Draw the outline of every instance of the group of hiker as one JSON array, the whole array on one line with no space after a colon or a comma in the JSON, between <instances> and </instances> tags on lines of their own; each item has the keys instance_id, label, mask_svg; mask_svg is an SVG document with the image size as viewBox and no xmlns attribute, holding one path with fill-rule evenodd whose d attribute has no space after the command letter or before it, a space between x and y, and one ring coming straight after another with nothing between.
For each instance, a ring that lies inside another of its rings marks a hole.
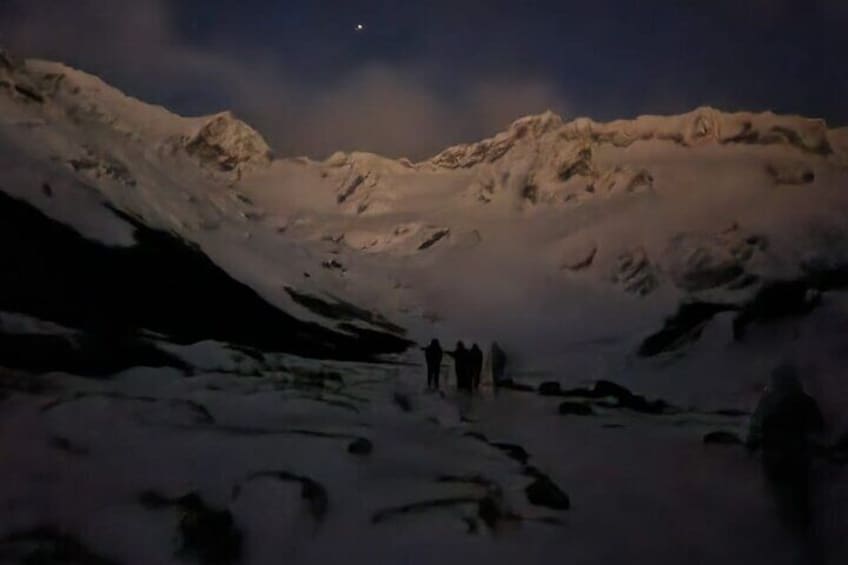
<instances>
[{"instance_id":1,"label":"group of hiker","mask_svg":"<svg viewBox=\"0 0 848 565\"><path fill-rule=\"evenodd\" d=\"M765 390L752 417L746 445L752 451L761 451L764 474L776 500L779 516L796 531L804 531L810 523L810 494L809 490L810 468L815 448L813 437L823 429L823 418L815 400L804 391L796 368L791 364L783 364L773 371L770 384ZM424 348L428 377L428 389L440 390L440 373L444 353L454 359L457 390L472 392L480 387L484 358L483 352L475 342L469 349L460 340L453 351L443 351L438 339L434 339ZM490 348L488 368L492 371L492 385L502 384L506 365L506 356L496 342Z\"/></svg>"},{"instance_id":2,"label":"group of hiker","mask_svg":"<svg viewBox=\"0 0 848 565\"><path fill-rule=\"evenodd\" d=\"M484 354L479 345L475 343L468 349L460 339L453 351L444 351L438 339L433 339L427 347L423 347L427 368L427 389L440 390L440 381L441 367L444 354L452 357L454 361L457 389L465 391L473 391L479 389L483 372ZM494 385L502 379L506 363L506 356L497 343L493 343L490 354L490 363Z\"/></svg>"}]
</instances>

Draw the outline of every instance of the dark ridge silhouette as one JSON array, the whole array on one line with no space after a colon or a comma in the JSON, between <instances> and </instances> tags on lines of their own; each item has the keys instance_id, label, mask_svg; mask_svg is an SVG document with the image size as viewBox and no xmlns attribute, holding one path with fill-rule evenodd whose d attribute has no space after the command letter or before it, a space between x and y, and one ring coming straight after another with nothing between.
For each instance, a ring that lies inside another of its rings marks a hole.
<instances>
[{"instance_id":1,"label":"dark ridge silhouette","mask_svg":"<svg viewBox=\"0 0 848 565\"><path fill-rule=\"evenodd\" d=\"M804 266L806 276L795 280L775 280L764 283L750 299L740 304L727 304L703 302L693 302L681 304L676 313L667 319L660 330L644 339L637 352L641 357L651 357L680 350L697 341L708 323L719 313L730 311L736 312L733 322L733 335L735 340L740 341L744 339L749 327L755 324L766 324L790 318L804 317L821 305L821 291L842 289L848 286L848 268L841 266L815 268Z\"/></svg>"},{"instance_id":2,"label":"dark ridge silhouette","mask_svg":"<svg viewBox=\"0 0 848 565\"><path fill-rule=\"evenodd\" d=\"M819 289L815 287L812 282L805 279L774 281L763 286L752 299L742 309L734 320L733 326L734 338L738 340L743 339L748 327L754 323L767 323L787 318L804 316L814 310L820 303Z\"/></svg>"},{"instance_id":3,"label":"dark ridge silhouette","mask_svg":"<svg viewBox=\"0 0 848 565\"><path fill-rule=\"evenodd\" d=\"M104 377L132 367L142 366L151 367L172 367L187 373L193 369L180 359L143 340L129 336L91 335L83 334L71 337L55 335L25 334L8 334L0 331L0 365L7 368L22 370L37 374L58 371L89 377Z\"/></svg>"},{"instance_id":4,"label":"dark ridge silhouette","mask_svg":"<svg viewBox=\"0 0 848 565\"><path fill-rule=\"evenodd\" d=\"M676 313L665 321L662 329L646 338L639 347L638 354L644 357L650 357L666 352L676 351L698 340L707 324L719 313L737 309L734 305L700 302L694 302L681 305Z\"/></svg>"},{"instance_id":5,"label":"dark ridge silhouette","mask_svg":"<svg viewBox=\"0 0 848 565\"><path fill-rule=\"evenodd\" d=\"M129 247L113 247L85 238L73 229L49 217L29 203L0 192L0 253L3 275L0 279L0 310L22 313L97 335L133 335L143 328L166 335L173 342L185 344L211 339L268 350L328 359L371 360L377 354L401 352L407 347L404 340L375 331L348 334L296 319L273 306L247 286L232 278L196 247L173 234L153 229L117 210L112 210L135 228L136 245Z\"/></svg>"},{"instance_id":6,"label":"dark ridge silhouette","mask_svg":"<svg viewBox=\"0 0 848 565\"><path fill-rule=\"evenodd\" d=\"M285 291L296 303L321 316L332 320L349 321L360 321L390 333L401 335L405 335L406 331L399 326L391 322L381 315L356 306L337 297L331 295L326 299L300 291L290 287L285 287Z\"/></svg>"}]
</instances>

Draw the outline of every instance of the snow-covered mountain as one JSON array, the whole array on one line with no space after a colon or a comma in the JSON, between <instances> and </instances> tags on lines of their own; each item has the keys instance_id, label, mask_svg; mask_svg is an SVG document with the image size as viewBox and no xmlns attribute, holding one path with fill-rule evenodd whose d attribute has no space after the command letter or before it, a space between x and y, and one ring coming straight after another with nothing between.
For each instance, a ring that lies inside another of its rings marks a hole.
<instances>
[{"instance_id":1,"label":"snow-covered mountain","mask_svg":"<svg viewBox=\"0 0 848 565\"><path fill-rule=\"evenodd\" d=\"M58 63L16 60L0 51L0 245L16 270L2 285L6 326L23 315L31 324L58 324L62 332L142 329L165 341L189 344L206 339L324 358L364 359L437 336L445 343L498 341L507 349L514 377L522 381L557 380L576 387L603 378L699 413L747 411L775 363L789 357L804 367L806 386L820 398L835 438L847 428L848 387L845 382L848 264L848 128L830 129L822 119L699 108L682 116L648 116L605 123L546 114L521 118L490 139L452 147L421 163L364 153L337 153L324 160L275 157L260 132L228 113L188 119L127 96L92 76ZM129 358L179 367L193 353L172 344L157 351L126 346ZM547 432L538 421L518 435L531 444ZM504 421L486 420L493 434L509 433ZM425 412L439 420L441 408L424 399ZM403 425L379 411L382 424ZM574 483L581 470L561 471ZM20 366L33 365L31 357L21 354ZM126 368L108 363L99 372Z\"/></svg>"},{"instance_id":2,"label":"snow-covered mountain","mask_svg":"<svg viewBox=\"0 0 848 565\"><path fill-rule=\"evenodd\" d=\"M760 113L725 113L707 107L672 117L649 116L601 124L583 117L569 122L551 113L522 118L491 139L449 148L423 163L393 160L367 153L335 154L321 163L305 158L274 158L262 135L229 113L187 119L129 97L92 76L57 63L2 58L3 189L83 233L112 244L129 242L127 231L102 204L194 243L223 270L296 318L333 327L352 320L327 318L340 310L325 305L353 304L410 331L420 342L434 333L446 339L500 340L533 366L561 367L564 355L573 369L601 377L628 364L633 353L660 354L690 347L713 318L737 317L735 339L757 318L790 316L824 291L843 284L848 268L848 222L844 214L848 173L848 134L816 119ZM761 291L787 280L804 289L755 314ZM617 345L600 359L579 344L594 342ZM689 303L716 304L691 319Z\"/></svg>"}]
</instances>

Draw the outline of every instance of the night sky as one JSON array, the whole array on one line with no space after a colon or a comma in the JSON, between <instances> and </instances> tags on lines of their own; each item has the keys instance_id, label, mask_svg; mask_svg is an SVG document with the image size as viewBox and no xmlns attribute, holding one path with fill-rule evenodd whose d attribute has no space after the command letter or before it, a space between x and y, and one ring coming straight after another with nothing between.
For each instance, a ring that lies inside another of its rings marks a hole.
<instances>
[{"instance_id":1,"label":"night sky","mask_svg":"<svg viewBox=\"0 0 848 565\"><path fill-rule=\"evenodd\" d=\"M586 115L603 120L649 113L680 113L704 104L730 110L771 110L826 118L834 126L848 123L848 0L558 0L554 1L480 0L134 0L0 0L0 42L21 55L58 59L99 75L130 94L191 116L230 108L265 134L279 153L322 157L336 149L372 150L394 156L424 157L454 143L473 140L494 133L519 116L551 109L567 117Z\"/></svg>"}]
</instances>

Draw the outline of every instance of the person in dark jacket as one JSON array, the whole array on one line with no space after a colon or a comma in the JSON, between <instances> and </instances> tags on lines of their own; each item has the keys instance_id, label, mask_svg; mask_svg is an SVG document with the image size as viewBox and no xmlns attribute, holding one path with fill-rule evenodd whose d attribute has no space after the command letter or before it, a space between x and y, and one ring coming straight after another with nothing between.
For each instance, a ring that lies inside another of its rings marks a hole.
<instances>
[{"instance_id":1,"label":"person in dark jacket","mask_svg":"<svg viewBox=\"0 0 848 565\"><path fill-rule=\"evenodd\" d=\"M506 355L497 342L493 342L491 347L490 356L490 361L493 384L496 386L504 380L507 362Z\"/></svg>"},{"instance_id":2,"label":"person in dark jacket","mask_svg":"<svg viewBox=\"0 0 848 565\"><path fill-rule=\"evenodd\" d=\"M815 400L804 391L794 366L785 363L773 371L771 381L752 416L747 444L750 450L761 449L764 473L777 503L781 519L797 531L805 531L811 519L809 473L812 456L811 436L823 429L824 425L822 414Z\"/></svg>"},{"instance_id":3,"label":"person in dark jacket","mask_svg":"<svg viewBox=\"0 0 848 565\"><path fill-rule=\"evenodd\" d=\"M474 343L469 352L469 362L470 376L473 389L478 389L480 384L483 367L484 356L482 351L478 344Z\"/></svg>"},{"instance_id":4,"label":"person in dark jacket","mask_svg":"<svg viewBox=\"0 0 848 565\"><path fill-rule=\"evenodd\" d=\"M462 341L458 341L455 351L447 352L450 356L454 358L457 383L457 388L461 390L471 390L470 365L469 351Z\"/></svg>"},{"instance_id":5,"label":"person in dark jacket","mask_svg":"<svg viewBox=\"0 0 848 565\"><path fill-rule=\"evenodd\" d=\"M438 339L433 339L427 347L421 348L425 353L425 357L427 368L427 385L429 389L439 390L440 371L443 354L441 346Z\"/></svg>"}]
</instances>

